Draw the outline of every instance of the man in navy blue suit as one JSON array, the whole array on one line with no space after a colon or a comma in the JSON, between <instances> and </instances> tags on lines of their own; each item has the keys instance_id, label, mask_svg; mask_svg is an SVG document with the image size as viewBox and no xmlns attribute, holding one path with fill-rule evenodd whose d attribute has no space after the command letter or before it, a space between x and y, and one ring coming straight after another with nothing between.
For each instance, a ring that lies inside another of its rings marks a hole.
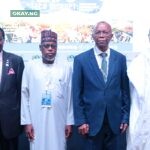
<instances>
[{"instance_id":1,"label":"man in navy blue suit","mask_svg":"<svg viewBox=\"0 0 150 150\"><path fill-rule=\"evenodd\" d=\"M0 27L0 150L18 150L18 143L19 135L20 135L22 131L22 127L20 124L20 113L21 93L21 89L22 75L24 67L23 57L4 51L3 47L4 47L5 38L5 34L4 30Z\"/></svg>"},{"instance_id":2,"label":"man in navy blue suit","mask_svg":"<svg viewBox=\"0 0 150 150\"><path fill-rule=\"evenodd\" d=\"M76 56L74 60L73 81L73 93L74 111L75 123L78 128L79 133L83 135L87 138L85 146L85 150L122 150L121 145L122 142L120 136L121 134L125 133L128 127L129 120L130 104L129 81L127 75L126 68L127 70L126 61L126 57L122 54L108 47L112 37L113 37L111 25L104 21L102 21L97 23L93 30L92 36L95 42L95 47L83 53ZM103 55L105 60L105 65L103 62ZM103 64L104 65L105 72L103 69Z\"/></svg>"}]
</instances>

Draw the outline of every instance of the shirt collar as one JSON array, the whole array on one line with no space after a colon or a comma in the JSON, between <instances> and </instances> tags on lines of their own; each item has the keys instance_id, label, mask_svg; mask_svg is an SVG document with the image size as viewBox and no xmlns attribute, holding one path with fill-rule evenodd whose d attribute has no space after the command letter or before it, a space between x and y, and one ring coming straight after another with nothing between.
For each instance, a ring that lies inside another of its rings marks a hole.
<instances>
[{"instance_id":1,"label":"shirt collar","mask_svg":"<svg viewBox=\"0 0 150 150\"><path fill-rule=\"evenodd\" d=\"M98 47L95 46L94 48L94 52L98 57L102 52L103 54L103 51L99 50ZM109 48L104 52L108 54L107 55L109 58L110 52L110 48Z\"/></svg>"}]
</instances>

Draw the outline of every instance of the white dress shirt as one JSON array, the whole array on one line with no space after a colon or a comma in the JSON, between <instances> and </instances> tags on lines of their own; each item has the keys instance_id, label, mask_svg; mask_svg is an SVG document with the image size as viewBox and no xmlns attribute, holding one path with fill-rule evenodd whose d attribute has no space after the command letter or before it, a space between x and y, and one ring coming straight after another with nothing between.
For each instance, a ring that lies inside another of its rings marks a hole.
<instances>
[{"instance_id":1,"label":"white dress shirt","mask_svg":"<svg viewBox=\"0 0 150 150\"><path fill-rule=\"evenodd\" d=\"M94 50L94 54L99 67L99 69L101 69L102 57L99 55L104 52L103 51L99 50L95 45ZM108 75L109 66L109 62L110 52L110 48L108 48L105 52L106 54L107 52L106 62L107 60L107 73Z\"/></svg>"}]
</instances>

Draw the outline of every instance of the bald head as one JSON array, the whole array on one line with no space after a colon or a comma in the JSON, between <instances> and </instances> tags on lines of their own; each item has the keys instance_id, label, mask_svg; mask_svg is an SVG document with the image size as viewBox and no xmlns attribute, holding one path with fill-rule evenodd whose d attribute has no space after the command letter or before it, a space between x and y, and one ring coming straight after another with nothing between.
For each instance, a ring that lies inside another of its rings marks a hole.
<instances>
[{"instance_id":1,"label":"bald head","mask_svg":"<svg viewBox=\"0 0 150 150\"><path fill-rule=\"evenodd\" d=\"M107 27L109 31L109 32L113 32L112 31L111 25L107 22L105 21L101 21L99 22L95 25L93 29L93 33L91 34L94 34L97 30L98 27L102 24L104 24L106 27L107 25Z\"/></svg>"}]
</instances>

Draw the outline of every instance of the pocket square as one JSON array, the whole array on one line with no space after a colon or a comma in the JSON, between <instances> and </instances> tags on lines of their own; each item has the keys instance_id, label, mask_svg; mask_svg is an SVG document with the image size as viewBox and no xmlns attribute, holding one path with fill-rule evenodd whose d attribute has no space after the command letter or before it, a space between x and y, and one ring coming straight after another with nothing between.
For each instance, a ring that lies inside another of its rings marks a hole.
<instances>
[{"instance_id":1,"label":"pocket square","mask_svg":"<svg viewBox=\"0 0 150 150\"><path fill-rule=\"evenodd\" d=\"M15 72L13 68L10 68L8 71L8 75L15 74Z\"/></svg>"}]
</instances>

